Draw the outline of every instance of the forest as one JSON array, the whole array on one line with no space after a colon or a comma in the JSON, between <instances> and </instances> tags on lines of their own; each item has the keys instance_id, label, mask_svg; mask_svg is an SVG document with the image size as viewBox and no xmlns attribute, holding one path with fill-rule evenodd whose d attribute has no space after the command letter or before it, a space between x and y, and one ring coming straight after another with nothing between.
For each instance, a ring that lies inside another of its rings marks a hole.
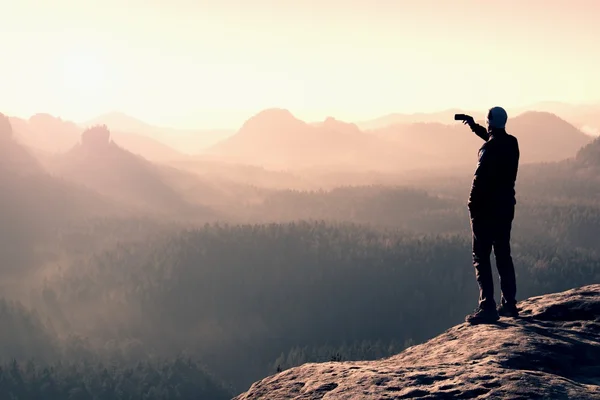
<instances>
[{"instance_id":1,"label":"forest","mask_svg":"<svg viewBox=\"0 0 600 400\"><path fill-rule=\"evenodd\" d=\"M385 182L344 171L345 176L364 181L360 184L341 182L324 184L305 170L292 175L313 187L263 185L249 179L245 184L222 178L233 170L205 174L149 162L105 141L105 127L98 136L73 148L64 158L16 153L19 145L7 138L1 152L10 149L13 160L0 165L0 245L0 397L10 399L230 399L260 378L308 362L378 359L395 354L410 346L428 340L461 321L477 304L477 289L471 259L471 236L466 203L472 172L452 171L387 174ZM512 241L520 299L600 281L600 183L598 177L600 143L596 139L565 161L526 163L519 169L517 208ZM117 164L105 168L106 159ZM253 170L261 181L266 176Z\"/></svg>"}]
</instances>

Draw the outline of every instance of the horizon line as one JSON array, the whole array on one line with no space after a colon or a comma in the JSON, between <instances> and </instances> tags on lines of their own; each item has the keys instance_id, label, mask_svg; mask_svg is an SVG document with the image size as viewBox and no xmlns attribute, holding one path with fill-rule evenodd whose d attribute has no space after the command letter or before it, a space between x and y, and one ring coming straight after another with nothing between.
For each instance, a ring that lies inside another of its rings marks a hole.
<instances>
[{"instance_id":1,"label":"horizon line","mask_svg":"<svg viewBox=\"0 0 600 400\"><path fill-rule=\"evenodd\" d=\"M305 120L297 117L297 114L290 108L273 106L264 108L254 112L250 111L247 112L248 116L242 123L234 126L224 127L209 126L205 127L156 124L126 112L118 110L113 110L97 114L93 117L85 120L79 120L67 118L47 112L41 111L27 116L11 114L4 114L0 109L0 112L10 118L18 118L27 121L37 115L48 115L66 122L70 122L81 127L85 126L96 120L104 117L118 115L147 126L148 128L161 129L168 129L186 131L233 131L238 130L243 123L249 119L265 111L274 110L284 110L289 112L295 117L309 124L320 123L329 118L344 122L356 124L358 125L376 121L387 117L398 116L408 116L431 115L457 111L471 111L477 113L483 113L490 108L481 108L481 111L475 110L475 107L451 107L427 111L418 111L410 112L394 111L386 113L382 113L375 117L360 119L341 119L332 114L328 114L324 117L320 119ZM596 106L600 107L600 101L571 103L557 100L543 100L525 105L505 107L508 111L515 110L519 113L514 116L519 115L527 111L543 111L545 110L526 109L542 105L552 104L578 107L591 106ZM230 110L239 114L242 110ZM224 110L221 112L228 112Z\"/></svg>"}]
</instances>

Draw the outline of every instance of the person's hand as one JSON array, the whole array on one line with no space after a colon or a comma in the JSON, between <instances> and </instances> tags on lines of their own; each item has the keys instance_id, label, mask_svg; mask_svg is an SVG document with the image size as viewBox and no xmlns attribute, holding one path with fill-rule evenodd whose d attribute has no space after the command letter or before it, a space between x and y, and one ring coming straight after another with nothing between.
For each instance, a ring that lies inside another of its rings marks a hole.
<instances>
[{"instance_id":1,"label":"person's hand","mask_svg":"<svg viewBox=\"0 0 600 400\"><path fill-rule=\"evenodd\" d=\"M470 126L475 123L474 118L470 116L467 116L467 118L461 122L464 122L462 123L466 125L468 124Z\"/></svg>"}]
</instances>

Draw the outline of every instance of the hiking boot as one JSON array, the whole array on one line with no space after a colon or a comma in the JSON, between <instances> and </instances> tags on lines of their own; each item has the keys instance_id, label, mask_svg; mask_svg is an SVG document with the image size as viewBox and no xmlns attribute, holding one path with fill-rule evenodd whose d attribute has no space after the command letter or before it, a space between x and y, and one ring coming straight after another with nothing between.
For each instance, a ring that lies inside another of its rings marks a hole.
<instances>
[{"instance_id":1,"label":"hiking boot","mask_svg":"<svg viewBox=\"0 0 600 400\"><path fill-rule=\"evenodd\" d=\"M502 317L516 318L520 315L519 314L518 310L515 304L511 306L506 304L501 304L497 309L498 314Z\"/></svg>"},{"instance_id":2,"label":"hiking boot","mask_svg":"<svg viewBox=\"0 0 600 400\"><path fill-rule=\"evenodd\" d=\"M473 313L466 316L465 321L472 324L487 323L491 323L495 322L499 320L499 316L496 308L484 308L478 307Z\"/></svg>"}]
</instances>

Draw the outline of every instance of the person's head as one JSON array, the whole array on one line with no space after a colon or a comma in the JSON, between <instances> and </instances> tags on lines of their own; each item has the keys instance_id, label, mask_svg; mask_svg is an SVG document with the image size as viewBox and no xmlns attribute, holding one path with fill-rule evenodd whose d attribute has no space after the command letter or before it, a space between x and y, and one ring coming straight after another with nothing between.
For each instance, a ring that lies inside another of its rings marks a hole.
<instances>
[{"instance_id":1,"label":"person's head","mask_svg":"<svg viewBox=\"0 0 600 400\"><path fill-rule=\"evenodd\" d=\"M494 107L489 109L486 121L488 126L488 130L499 130L505 129L506 123L508 118L507 113L502 107Z\"/></svg>"}]
</instances>

